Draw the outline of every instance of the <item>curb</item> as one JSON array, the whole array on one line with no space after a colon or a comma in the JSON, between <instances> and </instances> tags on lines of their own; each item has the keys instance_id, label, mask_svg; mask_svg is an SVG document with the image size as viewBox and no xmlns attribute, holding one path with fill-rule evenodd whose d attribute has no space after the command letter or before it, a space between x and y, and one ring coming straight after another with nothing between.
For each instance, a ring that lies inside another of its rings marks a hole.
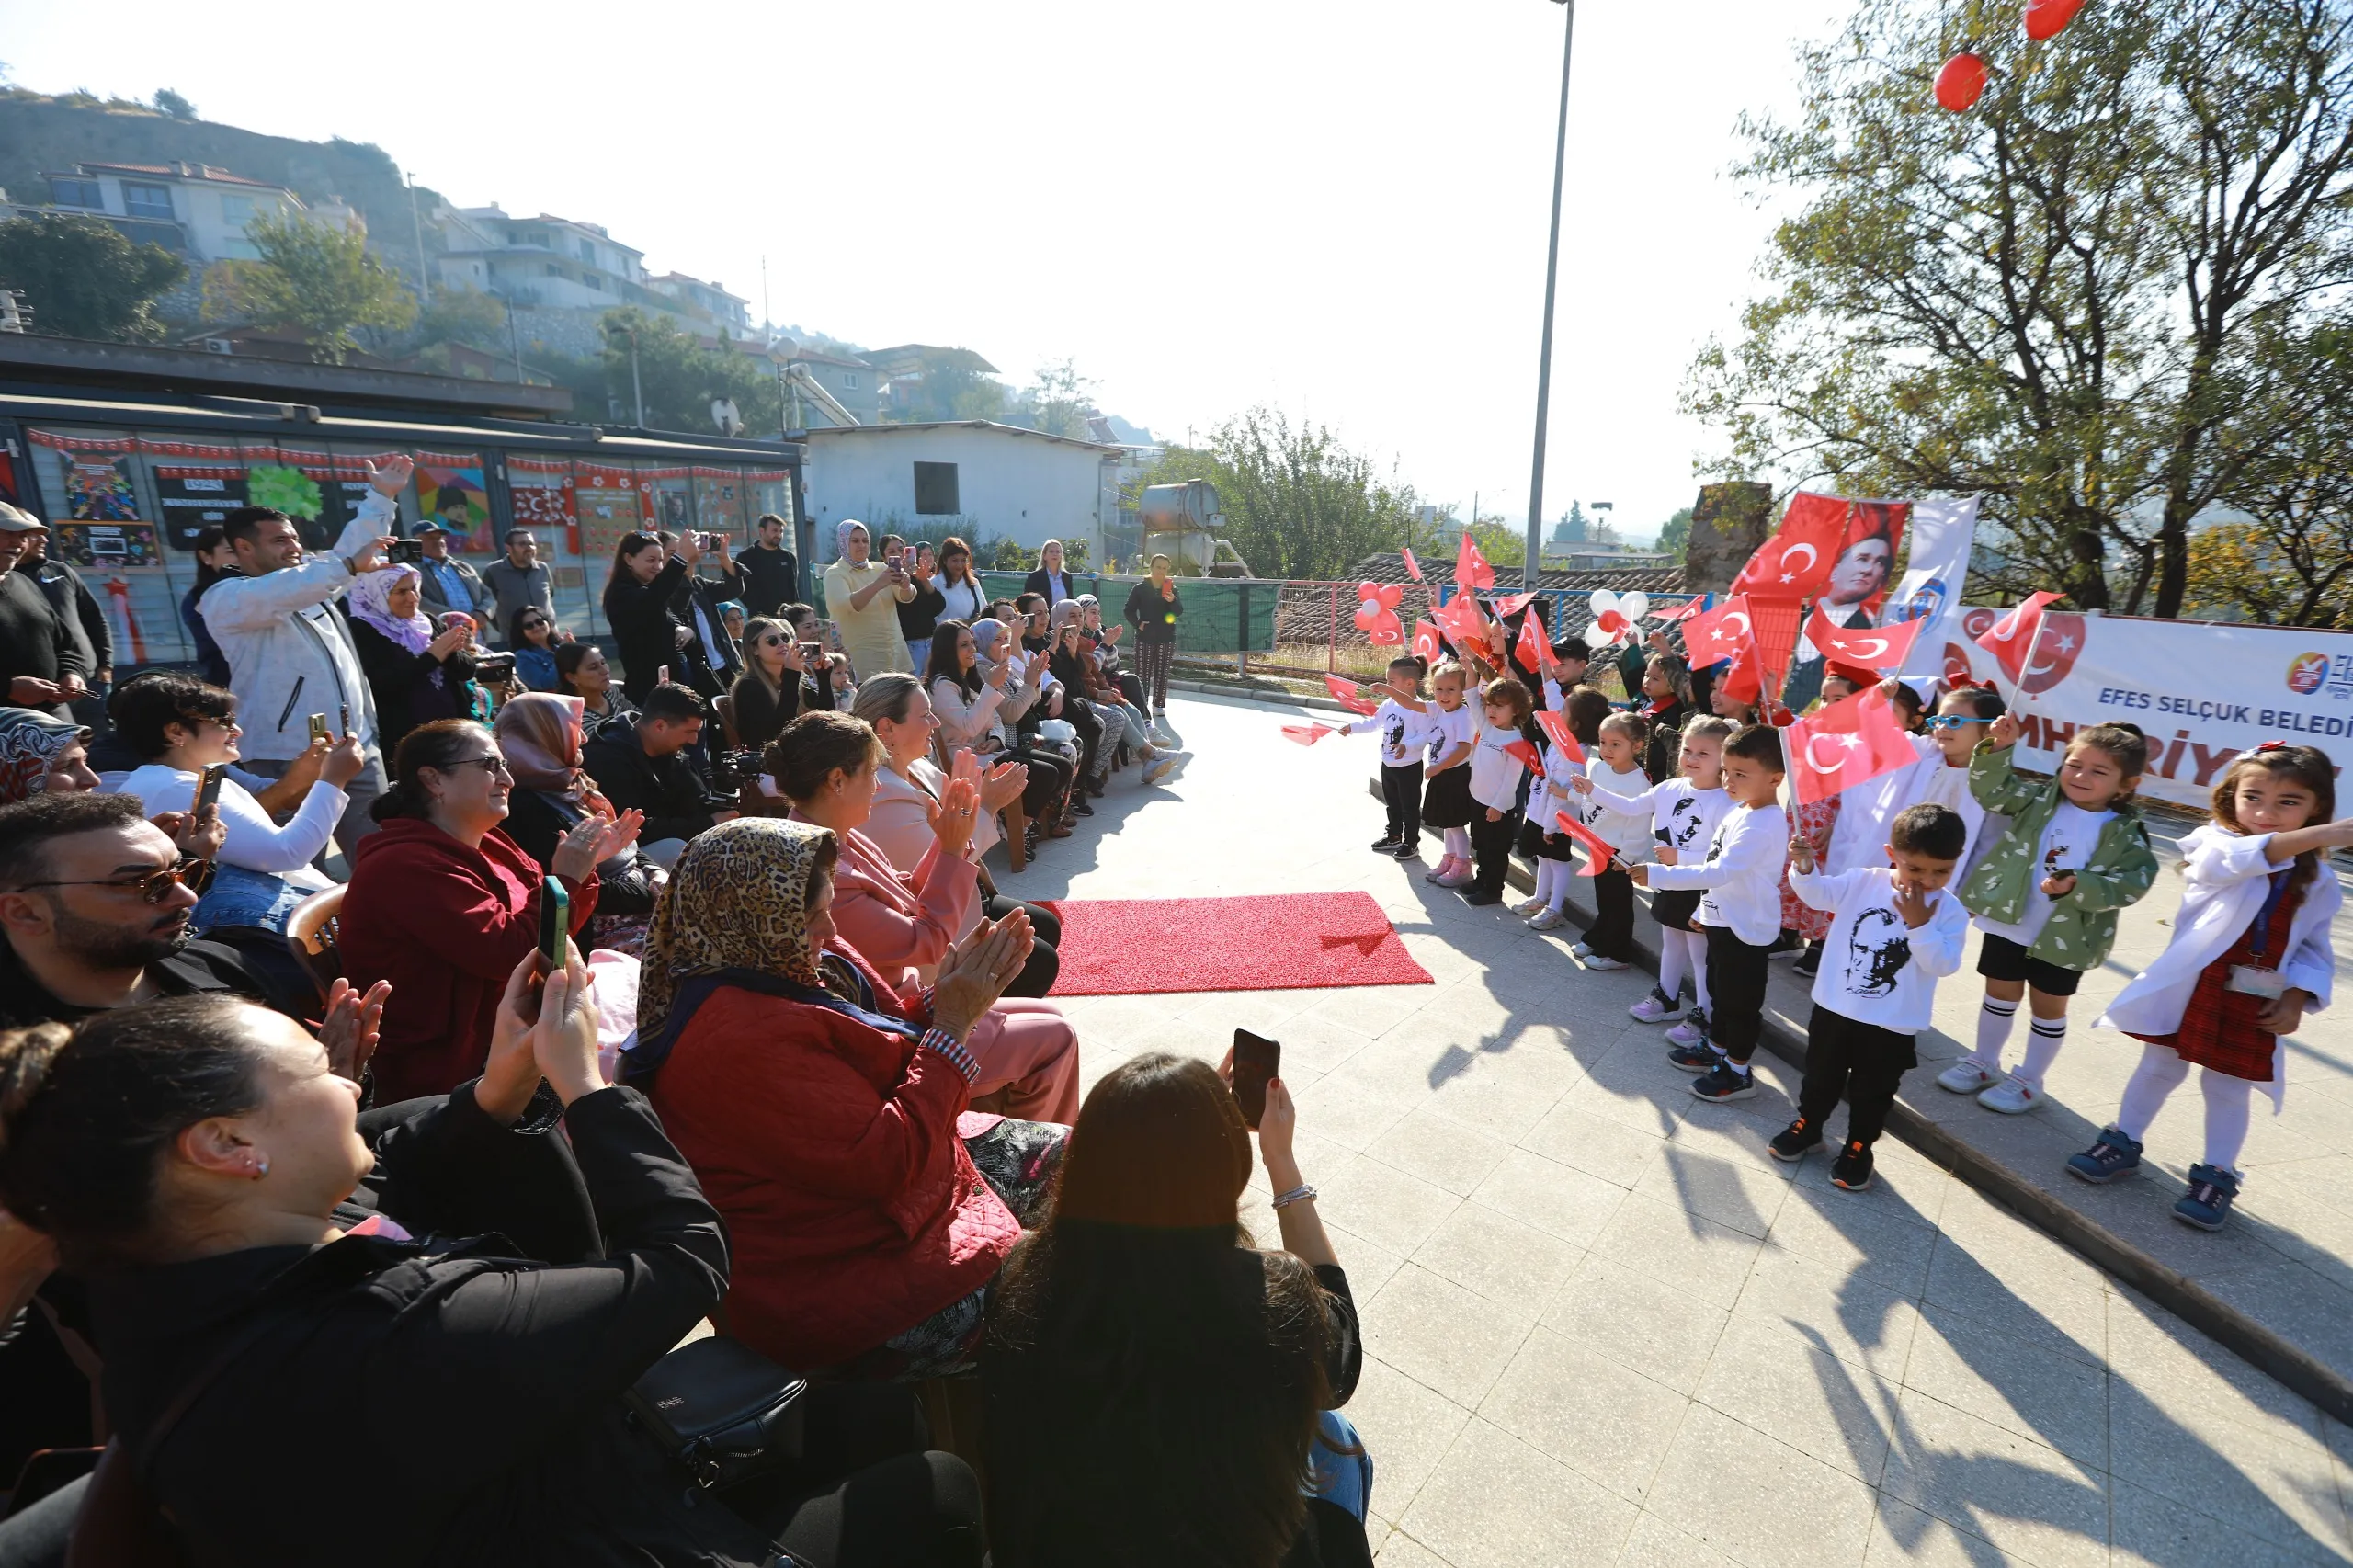
<instances>
[{"instance_id":1,"label":"curb","mask_svg":"<svg viewBox=\"0 0 2353 1568\"><path fill-rule=\"evenodd\" d=\"M2152 1300L2339 1421L2353 1424L2353 1381L2292 1342L2086 1215L2055 1199L2007 1166L1899 1101L1891 1109L1886 1128L1901 1142L1940 1165L2005 1209ZM1760 1043L1783 1063L1802 1069L1807 1043L1802 1035L1769 1015L1764 1019ZM1513 888L1532 892L1535 879L1513 858L1506 880ZM1655 975L1659 960L1655 951L1638 938L1635 963ZM1564 910L1571 923L1587 929L1596 916L1573 900ZM1377 801L1381 796L1376 780L1368 789Z\"/></svg>"},{"instance_id":2,"label":"curb","mask_svg":"<svg viewBox=\"0 0 2353 1568\"><path fill-rule=\"evenodd\" d=\"M1271 706L1292 707L1344 713L1351 711L1332 699L1299 695L1279 687L1247 687L1198 680L1172 678L1166 683L1169 690L1225 698Z\"/></svg>"}]
</instances>

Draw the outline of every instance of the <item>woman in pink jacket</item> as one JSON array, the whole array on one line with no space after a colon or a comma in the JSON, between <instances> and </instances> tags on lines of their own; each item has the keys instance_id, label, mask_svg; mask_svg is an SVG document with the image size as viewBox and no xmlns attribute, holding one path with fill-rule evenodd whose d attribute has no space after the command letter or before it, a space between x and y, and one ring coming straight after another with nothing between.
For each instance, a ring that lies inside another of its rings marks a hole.
<instances>
[{"instance_id":1,"label":"woman in pink jacket","mask_svg":"<svg viewBox=\"0 0 2353 1568\"><path fill-rule=\"evenodd\" d=\"M861 831L871 814L884 748L870 724L845 713L819 710L797 716L764 756L768 775L793 805L792 817L833 830L840 845L832 915L843 937L893 984L911 993L927 983L981 901L977 869L965 854L980 812L979 792L969 779L950 779L938 804L934 842L916 866L904 871ZM1006 998L992 1006L966 1043L982 1066L972 1095L974 1106L1021 1119L1070 1123L1078 1109L1078 1057L1075 1031L1056 1007L1047 1002Z\"/></svg>"}]
</instances>

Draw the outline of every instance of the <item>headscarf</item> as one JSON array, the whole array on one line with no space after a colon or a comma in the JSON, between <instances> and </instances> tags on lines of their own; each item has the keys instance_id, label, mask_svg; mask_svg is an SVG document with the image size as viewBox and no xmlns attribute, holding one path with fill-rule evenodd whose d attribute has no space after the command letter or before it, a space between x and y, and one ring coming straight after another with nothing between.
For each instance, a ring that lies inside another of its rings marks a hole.
<instances>
[{"instance_id":1,"label":"headscarf","mask_svg":"<svg viewBox=\"0 0 2353 1568\"><path fill-rule=\"evenodd\" d=\"M91 731L40 711L16 707L0 707L0 805L17 802L41 792L57 756L75 743L87 743Z\"/></svg>"},{"instance_id":2,"label":"headscarf","mask_svg":"<svg viewBox=\"0 0 2353 1568\"><path fill-rule=\"evenodd\" d=\"M972 622L969 628L974 642L976 663L984 665L991 662L983 650L1000 637L1006 630L1006 623L992 617L983 617Z\"/></svg>"},{"instance_id":3,"label":"headscarf","mask_svg":"<svg viewBox=\"0 0 2353 1568\"><path fill-rule=\"evenodd\" d=\"M436 636L434 623L420 611L404 619L394 616L389 605L389 596L405 581L421 583L421 572L415 565L402 564L359 574L347 593L353 619L365 624L413 654L422 654Z\"/></svg>"},{"instance_id":4,"label":"headscarf","mask_svg":"<svg viewBox=\"0 0 2353 1568\"><path fill-rule=\"evenodd\" d=\"M511 699L499 710L493 729L517 785L560 797L569 804L585 811L610 812L611 807L582 768L582 749L585 734L585 699L575 696L529 691Z\"/></svg>"},{"instance_id":5,"label":"headscarf","mask_svg":"<svg viewBox=\"0 0 2353 1568\"><path fill-rule=\"evenodd\" d=\"M1074 623L1083 623L1084 607L1077 599L1063 599L1054 605L1050 614L1050 636L1058 635L1067 626Z\"/></svg>"},{"instance_id":6,"label":"headscarf","mask_svg":"<svg viewBox=\"0 0 2353 1568\"><path fill-rule=\"evenodd\" d=\"M847 562L847 545L853 532L866 532L863 523L856 519L845 519L836 526L836 554L839 559Z\"/></svg>"},{"instance_id":7,"label":"headscarf","mask_svg":"<svg viewBox=\"0 0 2353 1568\"><path fill-rule=\"evenodd\" d=\"M915 1027L875 1011L871 988L854 964L830 954L812 961L806 915L809 887L832 831L794 818L742 817L719 824L690 840L654 913L644 949L638 995L638 1044L631 1052L629 1077L642 1079L659 1068L700 1003L721 985L735 985L847 1014L874 1028L907 1037Z\"/></svg>"}]
</instances>

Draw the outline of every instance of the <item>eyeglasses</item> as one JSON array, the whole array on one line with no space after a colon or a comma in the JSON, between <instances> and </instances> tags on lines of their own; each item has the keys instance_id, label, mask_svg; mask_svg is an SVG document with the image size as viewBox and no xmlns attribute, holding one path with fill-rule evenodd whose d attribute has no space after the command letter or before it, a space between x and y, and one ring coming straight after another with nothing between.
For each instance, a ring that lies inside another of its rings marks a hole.
<instances>
[{"instance_id":1,"label":"eyeglasses","mask_svg":"<svg viewBox=\"0 0 2353 1568\"><path fill-rule=\"evenodd\" d=\"M503 774L511 777L511 771L506 758L500 754L493 753L483 756L453 760L444 767L442 771L452 771L463 767L478 767L493 777Z\"/></svg>"},{"instance_id":2,"label":"eyeglasses","mask_svg":"<svg viewBox=\"0 0 2353 1568\"><path fill-rule=\"evenodd\" d=\"M1932 731L1950 728L1957 729L1969 724L1988 722L1984 719L1972 715L1930 715L1922 722L1926 728Z\"/></svg>"},{"instance_id":3,"label":"eyeglasses","mask_svg":"<svg viewBox=\"0 0 2353 1568\"><path fill-rule=\"evenodd\" d=\"M138 892L145 903L161 904L175 885L184 885L199 898L213 881L215 866L213 861L183 858L171 866L131 880L52 881L20 884L19 892L46 887L97 886Z\"/></svg>"}]
</instances>

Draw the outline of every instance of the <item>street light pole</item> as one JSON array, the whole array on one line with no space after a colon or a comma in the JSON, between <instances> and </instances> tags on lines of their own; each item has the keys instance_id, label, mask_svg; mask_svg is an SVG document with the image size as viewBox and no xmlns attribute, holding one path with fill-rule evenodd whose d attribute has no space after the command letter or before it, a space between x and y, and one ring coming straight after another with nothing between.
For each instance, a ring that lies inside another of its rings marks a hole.
<instances>
[{"instance_id":1,"label":"street light pole","mask_svg":"<svg viewBox=\"0 0 2353 1568\"><path fill-rule=\"evenodd\" d=\"M1554 183L1552 193L1530 491L1522 588L1532 592L1538 585L1542 540L1542 495L1548 425L1550 372L1552 365L1561 212L1565 165L1565 146L1575 0L1554 0L1564 8L1564 40Z\"/></svg>"},{"instance_id":2,"label":"street light pole","mask_svg":"<svg viewBox=\"0 0 2353 1568\"><path fill-rule=\"evenodd\" d=\"M631 360L632 384L637 428L646 428L638 354L638 334L634 328L629 328L628 333L631 347Z\"/></svg>"}]
</instances>

